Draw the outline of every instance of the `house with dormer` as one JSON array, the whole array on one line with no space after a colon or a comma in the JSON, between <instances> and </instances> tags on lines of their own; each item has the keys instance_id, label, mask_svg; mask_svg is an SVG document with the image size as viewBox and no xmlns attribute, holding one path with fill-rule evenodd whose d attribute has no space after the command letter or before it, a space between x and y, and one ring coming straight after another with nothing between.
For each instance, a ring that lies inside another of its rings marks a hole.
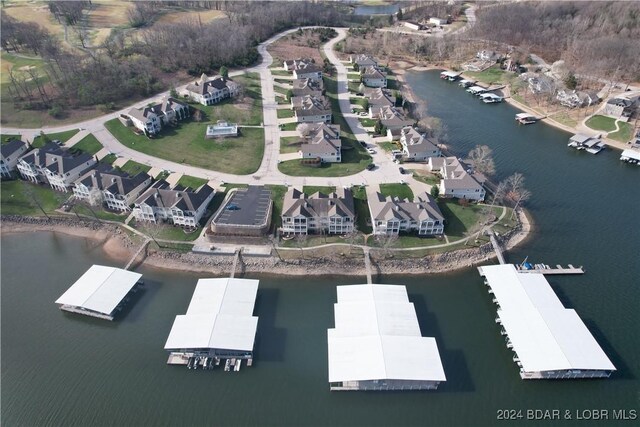
<instances>
[{"instance_id":1,"label":"house with dormer","mask_svg":"<svg viewBox=\"0 0 640 427\"><path fill-rule=\"evenodd\" d=\"M353 196L350 189L339 188L335 192L328 194L317 192L311 195L307 195L298 189L290 188L285 195L282 212L282 232L286 234L312 234L316 233L337 234L346 234L355 230L355 212Z\"/></svg>"},{"instance_id":2,"label":"house with dormer","mask_svg":"<svg viewBox=\"0 0 640 427\"><path fill-rule=\"evenodd\" d=\"M292 81L292 92L293 96L300 97L308 95L318 96L322 96L324 91L323 80L314 80L305 78L303 79L296 79Z\"/></svg>"},{"instance_id":3,"label":"house with dormer","mask_svg":"<svg viewBox=\"0 0 640 427\"><path fill-rule=\"evenodd\" d=\"M74 196L78 199L97 206L104 206L113 211L118 211L123 212L130 211L132 206L135 201L152 183L152 179L147 173L141 172L134 176L131 176L126 173L113 168L111 165L103 164L99 164L96 168L88 171L75 182L73 188Z\"/></svg>"},{"instance_id":4,"label":"house with dormer","mask_svg":"<svg viewBox=\"0 0 640 427\"><path fill-rule=\"evenodd\" d=\"M363 95L367 98L369 105L369 118L373 119L379 117L380 111L383 107L391 107L395 106L396 98L392 95L390 91L384 88L366 88Z\"/></svg>"},{"instance_id":5,"label":"house with dormer","mask_svg":"<svg viewBox=\"0 0 640 427\"><path fill-rule=\"evenodd\" d=\"M418 195L413 200L401 199L397 197L385 196L374 190L367 190L367 196L373 230L373 234L380 235L397 235L401 233L415 233L421 236L438 235L444 233L444 218L434 198L425 192Z\"/></svg>"},{"instance_id":6,"label":"house with dormer","mask_svg":"<svg viewBox=\"0 0 640 427\"><path fill-rule=\"evenodd\" d=\"M368 66L360 69L361 80L364 85L368 87L387 87L387 80L386 75L381 69L376 66Z\"/></svg>"},{"instance_id":7,"label":"house with dormer","mask_svg":"<svg viewBox=\"0 0 640 427\"><path fill-rule=\"evenodd\" d=\"M465 199L473 201L484 201L486 192L478 178L477 179L471 168L456 157L434 157L428 159L428 168L431 172L439 174L442 177L439 185L439 193L441 197Z\"/></svg>"},{"instance_id":8,"label":"house with dormer","mask_svg":"<svg viewBox=\"0 0 640 427\"><path fill-rule=\"evenodd\" d=\"M240 92L241 88L239 84L228 78L223 77L219 75L210 77L203 73L199 80L187 85L185 90L188 97L192 100L206 106L212 105L218 103L224 99L237 96Z\"/></svg>"},{"instance_id":9,"label":"house with dormer","mask_svg":"<svg viewBox=\"0 0 640 427\"><path fill-rule=\"evenodd\" d=\"M19 159L29 148L28 143L15 139L13 139L1 145L0 150L1 153L0 158L0 176L4 179L13 177L13 172L16 170Z\"/></svg>"},{"instance_id":10,"label":"house with dormer","mask_svg":"<svg viewBox=\"0 0 640 427\"><path fill-rule=\"evenodd\" d=\"M311 125L310 133L305 142L300 147L299 153L303 159L319 159L323 162L328 163L338 163L342 161L341 152L342 146L340 134L340 126L323 123Z\"/></svg>"},{"instance_id":11,"label":"house with dormer","mask_svg":"<svg viewBox=\"0 0 640 427\"><path fill-rule=\"evenodd\" d=\"M156 182L134 201L133 214L137 221L153 223L167 222L171 224L191 229L198 228L199 222L205 214L207 207L215 195L215 190L206 184L195 190L178 185L172 188L166 181L162 180Z\"/></svg>"},{"instance_id":12,"label":"house with dormer","mask_svg":"<svg viewBox=\"0 0 640 427\"><path fill-rule=\"evenodd\" d=\"M296 121L300 123L307 122L323 122L330 123L332 119L332 112L329 100L324 96L307 95L300 97L292 97L291 102L292 107Z\"/></svg>"},{"instance_id":13,"label":"house with dormer","mask_svg":"<svg viewBox=\"0 0 640 427\"><path fill-rule=\"evenodd\" d=\"M40 148L37 148L21 156L18 161L17 168L22 178L35 183L48 183L52 189L66 193L76 180L89 169L91 169L97 163L94 157L86 153L72 154L69 150L63 149L53 142L49 142Z\"/></svg>"},{"instance_id":14,"label":"house with dormer","mask_svg":"<svg viewBox=\"0 0 640 427\"><path fill-rule=\"evenodd\" d=\"M355 65L353 67L358 69L367 67L372 66L377 67L378 65L377 61L372 57L368 55L362 54L356 55L350 55L349 62Z\"/></svg>"},{"instance_id":15,"label":"house with dormer","mask_svg":"<svg viewBox=\"0 0 640 427\"><path fill-rule=\"evenodd\" d=\"M402 128L400 132L400 143L402 144L403 152L403 160L420 162L425 161L432 157L438 157L441 155L441 151L437 146L437 141L430 139L411 126L407 126Z\"/></svg>"}]
</instances>

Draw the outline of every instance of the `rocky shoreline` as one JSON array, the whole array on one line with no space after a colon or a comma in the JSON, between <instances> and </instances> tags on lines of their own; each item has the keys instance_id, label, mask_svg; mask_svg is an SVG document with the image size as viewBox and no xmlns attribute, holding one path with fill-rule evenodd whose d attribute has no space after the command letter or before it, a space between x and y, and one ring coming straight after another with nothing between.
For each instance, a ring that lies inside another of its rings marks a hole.
<instances>
[{"instance_id":1,"label":"rocky shoreline","mask_svg":"<svg viewBox=\"0 0 640 427\"><path fill-rule=\"evenodd\" d=\"M107 256L124 265L139 247L139 243L132 240L127 232L117 224L67 218L53 218L48 220L44 218L15 216L1 216L1 234L32 232L56 232L100 241ZM332 256L296 258L283 260L278 256L242 256L237 267L236 275L251 274L268 274L290 276L322 276L329 275L366 276L364 261L361 257L354 258L337 254ZM372 249L372 275L376 275L445 273L474 266L496 257L491 244L486 244L479 247L459 250L417 258L409 258L377 256ZM146 266L160 269L189 271L217 275L229 275L233 264L233 256L225 255L211 255L148 249L145 259L141 263ZM508 249L522 243L531 232L531 223L522 212L519 227L500 237L503 247Z\"/></svg>"}]
</instances>

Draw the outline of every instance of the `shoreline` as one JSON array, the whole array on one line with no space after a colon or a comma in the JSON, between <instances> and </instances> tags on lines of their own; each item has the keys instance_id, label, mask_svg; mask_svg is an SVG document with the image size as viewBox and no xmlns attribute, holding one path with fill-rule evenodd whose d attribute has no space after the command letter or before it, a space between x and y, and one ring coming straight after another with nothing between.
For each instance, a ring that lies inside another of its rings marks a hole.
<instances>
[{"instance_id":1,"label":"shoreline","mask_svg":"<svg viewBox=\"0 0 640 427\"><path fill-rule=\"evenodd\" d=\"M3 217L0 235L42 232L50 232L63 234L95 241L109 259L124 265L139 248L139 244L132 241L126 232L116 224L69 219L58 219L48 220L30 217ZM363 255L352 256L336 254L332 256L324 256L312 258L296 258L283 260L278 256L242 256L235 273L241 277L246 274L262 274L284 276L367 276ZM393 258L371 256L372 276L391 275L415 275L448 273L475 266L497 257L489 242L477 248L459 249L454 251L414 258ZM210 255L148 249L145 258L135 264L136 268L142 266L148 268L195 273L207 273L215 275L229 275L235 258L230 255ZM532 235L533 223L522 210L519 214L521 220L520 226L504 236L499 236L503 246L507 251L523 243Z\"/></svg>"}]
</instances>

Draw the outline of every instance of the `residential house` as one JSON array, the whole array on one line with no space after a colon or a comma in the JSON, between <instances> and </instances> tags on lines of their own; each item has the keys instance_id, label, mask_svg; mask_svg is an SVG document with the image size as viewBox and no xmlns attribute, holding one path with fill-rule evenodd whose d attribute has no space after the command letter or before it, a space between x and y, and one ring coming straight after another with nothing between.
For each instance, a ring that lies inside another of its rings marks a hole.
<instances>
[{"instance_id":1,"label":"residential house","mask_svg":"<svg viewBox=\"0 0 640 427\"><path fill-rule=\"evenodd\" d=\"M373 228L373 234L397 235L401 232L417 232L418 236L438 235L444 233L444 218L434 198L425 192L418 195L413 201L385 196L376 191L371 190L366 192Z\"/></svg>"},{"instance_id":2,"label":"residential house","mask_svg":"<svg viewBox=\"0 0 640 427\"><path fill-rule=\"evenodd\" d=\"M302 79L297 79L293 80L292 85L292 90L293 96L297 96L300 97L308 95L319 96L323 95L324 90L323 81L321 80L315 80L304 78Z\"/></svg>"},{"instance_id":3,"label":"residential house","mask_svg":"<svg viewBox=\"0 0 640 427\"><path fill-rule=\"evenodd\" d=\"M310 58L298 58L300 59L286 60L283 62L283 66L284 70L291 72L292 72L302 66L305 66L309 64L314 63L314 60Z\"/></svg>"},{"instance_id":4,"label":"residential house","mask_svg":"<svg viewBox=\"0 0 640 427\"><path fill-rule=\"evenodd\" d=\"M3 178L12 178L14 169L15 171L16 169L19 159L29 148L28 144L22 141L14 139L1 145L0 166L0 176Z\"/></svg>"},{"instance_id":5,"label":"residential house","mask_svg":"<svg viewBox=\"0 0 640 427\"><path fill-rule=\"evenodd\" d=\"M363 54L359 54L357 55L351 55L349 60L352 64L357 65L358 69L367 67L371 66L375 66L374 67L378 65L377 61L370 56L368 55Z\"/></svg>"},{"instance_id":6,"label":"residential house","mask_svg":"<svg viewBox=\"0 0 640 427\"><path fill-rule=\"evenodd\" d=\"M476 57L482 61L495 62L499 61L502 57L503 56L494 51L487 50L484 50L477 52Z\"/></svg>"},{"instance_id":7,"label":"residential house","mask_svg":"<svg viewBox=\"0 0 640 427\"><path fill-rule=\"evenodd\" d=\"M301 145L299 152L302 158L319 158L322 162L333 163L337 163L341 162L341 150L342 146L340 136L340 125L331 125L322 123L313 126L308 138L308 142Z\"/></svg>"},{"instance_id":8,"label":"residential house","mask_svg":"<svg viewBox=\"0 0 640 427\"><path fill-rule=\"evenodd\" d=\"M206 106L215 104L227 98L234 97L240 93L241 86L229 78L225 78L219 75L210 78L206 74L202 74L199 80L187 85L186 90L186 95L194 101Z\"/></svg>"},{"instance_id":9,"label":"residential house","mask_svg":"<svg viewBox=\"0 0 640 427\"><path fill-rule=\"evenodd\" d=\"M322 80L322 68L314 63L308 63L306 64L301 64L300 66L293 70L293 75L294 79L309 79L315 81Z\"/></svg>"},{"instance_id":10,"label":"residential house","mask_svg":"<svg viewBox=\"0 0 640 427\"><path fill-rule=\"evenodd\" d=\"M164 125L182 120L186 118L190 115L189 106L185 103L175 98L168 96L164 96L161 101L152 107L154 111L160 118L163 126Z\"/></svg>"},{"instance_id":11,"label":"residential house","mask_svg":"<svg viewBox=\"0 0 640 427\"><path fill-rule=\"evenodd\" d=\"M377 116L372 117L380 120L382 125L389 131L398 131L394 133L393 139L396 140L400 138L400 134L399 132L403 127L410 126L414 125L414 121L407 119L404 115L394 107L383 106L379 110Z\"/></svg>"},{"instance_id":12,"label":"residential house","mask_svg":"<svg viewBox=\"0 0 640 427\"><path fill-rule=\"evenodd\" d=\"M66 192L80 176L95 165L96 161L93 156L85 153L77 154L71 154L68 150L60 148L57 144L50 142L41 147L33 150L20 157L17 166L20 175L25 179L36 183L41 182L46 182L54 189L62 192Z\"/></svg>"},{"instance_id":13,"label":"residential house","mask_svg":"<svg viewBox=\"0 0 640 427\"><path fill-rule=\"evenodd\" d=\"M402 24L406 27L413 30L418 31L423 29L424 27L420 23L413 21L406 21Z\"/></svg>"},{"instance_id":14,"label":"residential house","mask_svg":"<svg viewBox=\"0 0 640 427\"><path fill-rule=\"evenodd\" d=\"M362 82L365 86L372 87L387 87L387 80L386 76L378 67L374 66L369 66L360 69L361 76Z\"/></svg>"},{"instance_id":15,"label":"residential house","mask_svg":"<svg viewBox=\"0 0 640 427\"><path fill-rule=\"evenodd\" d=\"M428 22L437 26L441 26L449 24L449 19L447 18L431 17Z\"/></svg>"},{"instance_id":16,"label":"residential house","mask_svg":"<svg viewBox=\"0 0 640 427\"><path fill-rule=\"evenodd\" d=\"M206 211L207 207L215 195L215 191L207 183L195 190L178 185L172 188L166 181L162 180L156 182L134 201L133 214L137 221L155 223L165 221L186 228L192 229L197 228L201 219Z\"/></svg>"},{"instance_id":17,"label":"residential house","mask_svg":"<svg viewBox=\"0 0 640 427\"><path fill-rule=\"evenodd\" d=\"M282 232L288 234L308 234L315 233L338 234L346 234L355 231L355 212L353 196L350 189L340 188L328 195L318 192L312 195L308 196L299 190L292 188L287 191L284 199L282 213Z\"/></svg>"},{"instance_id":18,"label":"residential house","mask_svg":"<svg viewBox=\"0 0 640 427\"><path fill-rule=\"evenodd\" d=\"M300 97L293 97L291 100L292 108L294 112L297 122L323 122L330 123L332 118L331 106L329 100L324 96L319 96L307 95Z\"/></svg>"},{"instance_id":19,"label":"residential house","mask_svg":"<svg viewBox=\"0 0 640 427\"><path fill-rule=\"evenodd\" d=\"M369 118L375 118L379 117L380 113L380 109L384 107L391 107L395 106L396 98L392 96L389 90L382 88L367 88L364 93L365 97L367 97L369 105Z\"/></svg>"},{"instance_id":20,"label":"residential house","mask_svg":"<svg viewBox=\"0 0 640 427\"><path fill-rule=\"evenodd\" d=\"M99 164L95 169L91 170L86 173L76 181L73 189L74 195L77 199L86 201L93 205L104 205L110 210L123 212L132 210L129 208L142 193L146 189L151 185L152 179L148 174L141 172L133 177L106 164Z\"/></svg>"},{"instance_id":21,"label":"residential house","mask_svg":"<svg viewBox=\"0 0 640 427\"><path fill-rule=\"evenodd\" d=\"M403 149L403 159L411 161L426 161L432 157L438 157L442 154L435 141L431 140L424 135L419 133L416 129L410 126L408 126L401 129L401 135L400 139Z\"/></svg>"},{"instance_id":22,"label":"residential house","mask_svg":"<svg viewBox=\"0 0 640 427\"><path fill-rule=\"evenodd\" d=\"M575 90L571 91L563 89L557 92L556 98L562 105L571 108L587 107L598 103L600 99L596 92L592 91L591 92L577 91Z\"/></svg>"},{"instance_id":23,"label":"residential house","mask_svg":"<svg viewBox=\"0 0 640 427\"><path fill-rule=\"evenodd\" d=\"M486 192L482 185L472 172L470 168L456 157L433 157L428 159L428 167L431 171L439 174L442 178L439 185L439 192L442 197L457 198L475 201L483 201L486 195Z\"/></svg>"},{"instance_id":24,"label":"residential house","mask_svg":"<svg viewBox=\"0 0 640 427\"><path fill-rule=\"evenodd\" d=\"M534 94L554 94L556 90L556 81L552 78L547 76L539 75L536 75L525 78L527 79L529 91Z\"/></svg>"},{"instance_id":25,"label":"residential house","mask_svg":"<svg viewBox=\"0 0 640 427\"><path fill-rule=\"evenodd\" d=\"M606 115L619 119L626 121L632 116L635 111L637 107L637 102L627 98L619 97L615 97L617 98L612 98L607 101L602 111Z\"/></svg>"},{"instance_id":26,"label":"residential house","mask_svg":"<svg viewBox=\"0 0 640 427\"><path fill-rule=\"evenodd\" d=\"M159 133L161 129L162 123L160 118L153 107L147 106L142 108L134 108L130 109L126 116L134 126L146 135L149 136L155 135Z\"/></svg>"}]
</instances>

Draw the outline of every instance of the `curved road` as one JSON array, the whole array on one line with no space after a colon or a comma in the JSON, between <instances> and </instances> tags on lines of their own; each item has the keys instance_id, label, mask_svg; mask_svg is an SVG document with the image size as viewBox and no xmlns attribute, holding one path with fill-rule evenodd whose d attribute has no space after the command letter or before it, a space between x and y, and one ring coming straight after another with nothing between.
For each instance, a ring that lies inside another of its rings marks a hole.
<instances>
[{"instance_id":1,"label":"curved road","mask_svg":"<svg viewBox=\"0 0 640 427\"><path fill-rule=\"evenodd\" d=\"M0 131L9 134L20 134L24 140L32 141L42 130L48 133L77 129L93 134L107 150L119 156L153 167L215 181L249 184L253 183L301 186L308 185L348 186L359 185L369 185L390 182L398 182L404 178L414 188L414 192L428 190L429 187L399 173L397 165L392 162L390 157L380 150L372 157L377 166L374 171L364 171L350 176L340 177L295 177L283 174L278 169L278 162L280 154L280 133L277 116L277 104L275 98L274 83L270 69L273 59L267 50L269 45L286 35L299 29L295 28L280 33L260 44L257 49L262 58L261 64L242 70L231 72L230 76L239 75L248 72L256 72L260 74L262 92L265 141L264 155L259 169L251 175L233 175L165 160L136 151L123 145L105 128L104 123L126 112L133 107L142 107L170 92L166 91L121 110L100 117L69 125L31 129L4 127ZM338 76L338 95L340 108L347 122L356 138L371 143L371 139L351 109L348 90L347 69L332 50L335 44L346 37L346 28L335 28L339 35L323 46L324 53L336 68Z\"/></svg>"}]
</instances>

